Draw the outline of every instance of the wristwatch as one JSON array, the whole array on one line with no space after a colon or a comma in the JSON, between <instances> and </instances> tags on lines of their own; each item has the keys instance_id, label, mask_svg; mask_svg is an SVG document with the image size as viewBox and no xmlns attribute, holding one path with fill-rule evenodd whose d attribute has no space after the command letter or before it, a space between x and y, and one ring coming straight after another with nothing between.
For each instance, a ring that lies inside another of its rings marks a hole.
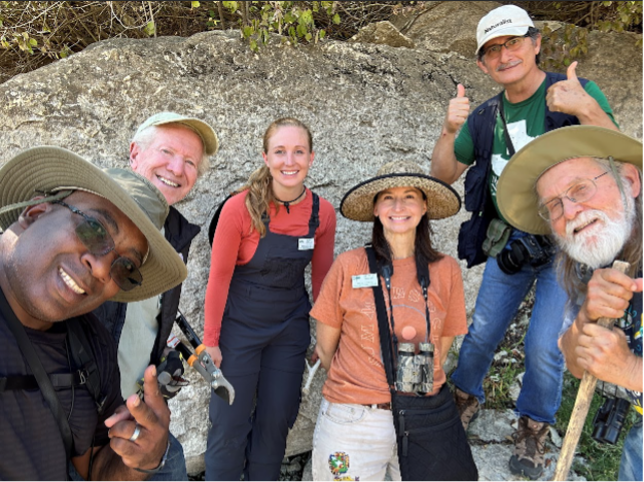
<instances>
[{"instance_id":1,"label":"wristwatch","mask_svg":"<svg viewBox=\"0 0 644 482\"><path fill-rule=\"evenodd\" d=\"M165 465L166 464L170 448L170 440L168 440L168 443L164 454L158 466L157 467L153 469L149 469L135 468L134 469L140 472L148 474L155 474L159 472Z\"/></svg>"}]
</instances>

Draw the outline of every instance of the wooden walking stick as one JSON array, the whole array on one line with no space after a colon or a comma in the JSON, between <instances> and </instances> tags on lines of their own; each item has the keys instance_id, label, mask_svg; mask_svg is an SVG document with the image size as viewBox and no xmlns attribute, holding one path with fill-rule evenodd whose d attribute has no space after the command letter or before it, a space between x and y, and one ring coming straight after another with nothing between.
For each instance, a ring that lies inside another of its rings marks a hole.
<instances>
[{"instance_id":1,"label":"wooden walking stick","mask_svg":"<svg viewBox=\"0 0 644 482\"><path fill-rule=\"evenodd\" d=\"M597 378L585 371L582 378L574 406L567 429L553 479L555 481L565 481L569 472L576 447L578 443L590 406L594 393L597 382ZM612 268L625 273L630 266L629 263L617 260L613 264ZM616 320L603 317L597 320L598 325L611 329Z\"/></svg>"}]
</instances>

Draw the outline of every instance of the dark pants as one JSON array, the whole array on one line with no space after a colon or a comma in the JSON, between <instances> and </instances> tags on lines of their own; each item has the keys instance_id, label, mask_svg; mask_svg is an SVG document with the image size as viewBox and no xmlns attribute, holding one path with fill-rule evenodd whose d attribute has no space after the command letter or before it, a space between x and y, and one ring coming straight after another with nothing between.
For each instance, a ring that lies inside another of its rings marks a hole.
<instances>
[{"instance_id":1,"label":"dark pants","mask_svg":"<svg viewBox=\"0 0 644 482\"><path fill-rule=\"evenodd\" d=\"M270 304L260 300L266 296L244 286L245 293L231 292L222 325L220 348L222 352L222 371L235 389L235 401L231 407L216 395L210 397L210 424L206 456L206 480L238 480L243 471L245 480L277 480L285 450L288 431L294 424L299 408L305 354L310 341L308 318L309 305L307 296L302 296L298 303L272 295ZM286 306L297 307L290 313L284 310Z\"/></svg>"},{"instance_id":2,"label":"dark pants","mask_svg":"<svg viewBox=\"0 0 644 482\"><path fill-rule=\"evenodd\" d=\"M163 468L157 473L153 475L147 480L152 481L187 481L188 477L184 455L182 446L176 438L169 432L170 448L166 462ZM71 461L69 464L69 480L76 481L85 481L77 472Z\"/></svg>"}]
</instances>

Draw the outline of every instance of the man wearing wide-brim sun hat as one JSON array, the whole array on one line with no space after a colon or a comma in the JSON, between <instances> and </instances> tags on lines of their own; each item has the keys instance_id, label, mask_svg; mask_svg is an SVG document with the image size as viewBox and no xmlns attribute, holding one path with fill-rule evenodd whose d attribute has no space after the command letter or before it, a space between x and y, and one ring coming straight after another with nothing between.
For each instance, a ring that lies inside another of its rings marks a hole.
<instances>
[{"instance_id":1,"label":"man wearing wide-brim sun hat","mask_svg":"<svg viewBox=\"0 0 644 482\"><path fill-rule=\"evenodd\" d=\"M313 442L313 480L336 480L340 476L357 480L383 480L387 473L392 480L477 480L477 472L454 402L445 383L446 377L442 367L454 337L467 332L463 287L460 268L455 259L438 252L432 245L429 219L446 219L460 210L460 197L450 186L425 174L419 166L410 161L395 161L385 165L372 177L351 188L341 202L340 211L347 219L373 223L372 256L363 247L339 254L328 274L310 315L317 321L317 352L328 374ZM434 357L427 361L427 378L397 388L402 392L420 393L416 398L445 416L441 423L428 417L420 430L424 441L417 443L413 438L408 446L421 447L426 456L411 462L412 452L397 450L397 431L403 430L392 412L392 396L386 375L396 376L382 363L379 324L374 291L383 295L388 309L389 329L384 339L393 334L391 359L396 360L404 353L418 354L431 344ZM437 430L439 424L447 428L439 434Z\"/></svg>"},{"instance_id":2,"label":"man wearing wide-brim sun hat","mask_svg":"<svg viewBox=\"0 0 644 482\"><path fill-rule=\"evenodd\" d=\"M182 282L187 274L185 266L159 231L169 210L161 193L148 180L126 169L100 169L66 149L47 146L27 149L0 167L0 319L0 377L4 384L0 396L0 446L4 447L0 467L0 479L66 480L70 459L83 478L141 480L164 464L168 446L169 411L158 391L154 366L145 373L145 403L136 395L127 399L127 410L115 410L124 403L120 395L115 350L110 334L88 313L106 300L135 301L159 294Z\"/></svg>"},{"instance_id":3,"label":"man wearing wide-brim sun hat","mask_svg":"<svg viewBox=\"0 0 644 482\"><path fill-rule=\"evenodd\" d=\"M568 369L579 378L585 370L599 379L626 388L609 392L611 396L622 396L630 402L639 415L636 423L626 437L618 480L642 480L642 195L642 142L621 133L592 126L573 126L552 131L531 142L513 156L499 179L497 198L504 217L518 228L533 233L552 234L561 248L558 269L570 298L571 308L566 314L559 345L565 357ZM601 317L617 318L616 328L611 331L594 323ZM630 270L624 274L610 267L616 258L630 263Z\"/></svg>"}]
</instances>

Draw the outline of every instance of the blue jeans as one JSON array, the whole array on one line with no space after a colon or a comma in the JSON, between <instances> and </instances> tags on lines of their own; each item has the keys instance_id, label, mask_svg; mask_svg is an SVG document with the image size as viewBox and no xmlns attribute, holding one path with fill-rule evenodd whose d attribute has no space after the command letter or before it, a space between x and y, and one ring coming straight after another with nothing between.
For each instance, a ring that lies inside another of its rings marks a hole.
<instances>
[{"instance_id":1,"label":"blue jeans","mask_svg":"<svg viewBox=\"0 0 644 482\"><path fill-rule=\"evenodd\" d=\"M558 282L552 261L537 268L526 265L516 274L508 275L501 271L495 258L488 258L476 303L472 323L461 347L457 368L451 378L455 386L466 393L476 396L480 403L486 401L482 384L491 364L496 349L503 339L508 326L515 316L520 304L536 280L536 292L535 301L525 340L525 372L521 391L516 404L516 411L520 417L526 415L536 421L554 424L555 414L560 405L564 366L564 359L557 345L558 336L562 326L565 305L567 298L565 292ZM514 232L508 243L525 233Z\"/></svg>"},{"instance_id":2,"label":"blue jeans","mask_svg":"<svg viewBox=\"0 0 644 482\"><path fill-rule=\"evenodd\" d=\"M643 442L642 417L639 415L639 420L631 429L625 438L619 472L618 480L623 481L643 481Z\"/></svg>"},{"instance_id":3,"label":"blue jeans","mask_svg":"<svg viewBox=\"0 0 644 482\"><path fill-rule=\"evenodd\" d=\"M173 435L169 433L170 448L166 462L162 470L152 476L146 480L153 481L188 481L187 470L182 446ZM73 481L85 481L77 472L71 461L68 465L69 471L69 479Z\"/></svg>"}]
</instances>

